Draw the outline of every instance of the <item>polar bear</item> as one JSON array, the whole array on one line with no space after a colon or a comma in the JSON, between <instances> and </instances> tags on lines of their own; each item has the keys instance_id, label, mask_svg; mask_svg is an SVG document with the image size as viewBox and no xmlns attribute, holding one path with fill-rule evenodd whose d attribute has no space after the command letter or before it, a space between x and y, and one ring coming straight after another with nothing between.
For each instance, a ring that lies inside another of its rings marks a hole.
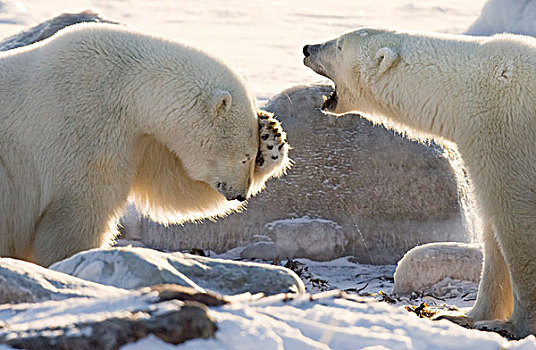
<instances>
[{"instance_id":1,"label":"polar bear","mask_svg":"<svg viewBox=\"0 0 536 350\"><path fill-rule=\"evenodd\" d=\"M463 159L473 184L484 226L483 231L485 260L477 300L473 308L464 316L450 317L454 321L481 329L507 332L517 338L536 333L536 143L536 39L530 37L502 34L490 38L401 31L377 28L362 28L318 45L307 45L303 48L305 65L335 82L335 92L324 102L323 110L337 115L353 111L362 112L366 118L419 138L432 138L445 144L455 143Z\"/></svg>"},{"instance_id":2,"label":"polar bear","mask_svg":"<svg viewBox=\"0 0 536 350\"><path fill-rule=\"evenodd\" d=\"M257 110L255 99L244 79L219 60L200 50L169 40L137 32L124 27L106 24L79 24L70 27L41 42L0 53L0 255L24 259L46 266L82 250L104 246L115 238L118 217L131 197L141 212L162 223L176 223L220 216L242 209L244 201L261 190L268 178L281 175L289 165L288 150L284 132L272 115Z\"/></svg>"}]
</instances>

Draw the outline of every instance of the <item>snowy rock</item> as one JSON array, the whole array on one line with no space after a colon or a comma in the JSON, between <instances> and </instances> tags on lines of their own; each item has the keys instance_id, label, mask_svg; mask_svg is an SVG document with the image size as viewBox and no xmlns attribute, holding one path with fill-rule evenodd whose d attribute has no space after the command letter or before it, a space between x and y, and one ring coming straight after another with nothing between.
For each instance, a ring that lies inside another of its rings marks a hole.
<instances>
[{"instance_id":1,"label":"snowy rock","mask_svg":"<svg viewBox=\"0 0 536 350\"><path fill-rule=\"evenodd\" d=\"M409 251L398 263L394 276L395 283L393 293L399 295L408 295L415 291L422 291L430 288L447 278L454 280L468 281L478 283L480 279L483 255L479 246L475 244L449 243L432 243L416 247Z\"/></svg>"},{"instance_id":2,"label":"snowy rock","mask_svg":"<svg viewBox=\"0 0 536 350\"><path fill-rule=\"evenodd\" d=\"M280 258L290 257L287 249L273 242L268 242L263 241L250 244L243 249L240 253L240 257L246 259L255 259L272 260Z\"/></svg>"},{"instance_id":3,"label":"snowy rock","mask_svg":"<svg viewBox=\"0 0 536 350\"><path fill-rule=\"evenodd\" d=\"M179 253L165 253L145 248L112 248L110 249L97 249L79 253L72 257L52 265L50 269L91 281L121 288L132 289L159 284L170 283L191 287L201 291L205 288L224 295L246 293L263 293L269 295L289 292L304 293L304 284L295 273L282 267L265 264L218 259Z\"/></svg>"},{"instance_id":4,"label":"snowy rock","mask_svg":"<svg viewBox=\"0 0 536 350\"><path fill-rule=\"evenodd\" d=\"M348 244L347 239L341 226L331 220L319 219L312 219L306 216L301 218L293 219L276 220L265 225L266 235L275 243L259 242L252 245L248 245L239 255L243 258L260 258L270 260L278 258L287 258L304 257L319 260L329 260Z\"/></svg>"},{"instance_id":5,"label":"snowy rock","mask_svg":"<svg viewBox=\"0 0 536 350\"><path fill-rule=\"evenodd\" d=\"M61 29L70 25L83 22L94 22L118 24L118 23L105 18L91 11L83 11L85 12L71 14L65 13L39 24L38 25L0 41L0 51L4 51L15 48L31 44L45 39L51 36ZM3 4L6 1L0 1L0 10L2 10ZM19 1L12 1L16 4L20 3L22 5ZM0 14L0 22L2 21L2 17Z\"/></svg>"},{"instance_id":6,"label":"snowy rock","mask_svg":"<svg viewBox=\"0 0 536 350\"><path fill-rule=\"evenodd\" d=\"M505 32L517 34L522 34L536 36L536 1L489 0L485 5L482 10L480 17L467 29L466 34L475 35L491 35Z\"/></svg>"},{"instance_id":7,"label":"snowy rock","mask_svg":"<svg viewBox=\"0 0 536 350\"><path fill-rule=\"evenodd\" d=\"M121 239L126 240L136 240L141 241L142 237L142 223L140 218L140 214L136 210L134 204L128 204L126 212L120 220L119 230Z\"/></svg>"},{"instance_id":8,"label":"snowy rock","mask_svg":"<svg viewBox=\"0 0 536 350\"><path fill-rule=\"evenodd\" d=\"M0 304L11 303L19 303L36 302L48 300L57 300L78 297L98 297L103 295L114 296L127 295L127 291L113 287L95 283L81 279L59 272L50 270L35 264L15 259L7 258L0 258Z\"/></svg>"},{"instance_id":9,"label":"snowy rock","mask_svg":"<svg viewBox=\"0 0 536 350\"><path fill-rule=\"evenodd\" d=\"M174 250L197 248L209 249L220 253L238 246L249 246L242 252L242 257L273 258L278 255L288 254L292 257L306 257L316 260L329 260L339 257L353 255L362 263L395 264L408 250L421 243L437 241L468 241L472 239L465 230L464 223L473 222L473 218L466 218L468 211L461 207L458 199L456 175L443 150L434 145L428 146L404 138L354 115L335 118L324 115L319 110L324 95L329 94L331 87L323 85L293 87L275 96L263 108L275 113L287 132L292 149L290 155L296 163L285 177L269 182L265 191L249 201L247 210L216 221L164 227L144 219L141 223L142 240L149 246ZM269 236L271 244L255 242L253 236Z\"/></svg>"},{"instance_id":10,"label":"snowy rock","mask_svg":"<svg viewBox=\"0 0 536 350\"><path fill-rule=\"evenodd\" d=\"M34 349L71 349L76 350L95 349L110 350L151 335L158 337L163 342L177 344L193 338L208 338L214 335L217 328L204 305L196 302L184 302L176 300L162 301L157 292L149 291L148 293L134 292L119 296L102 294L100 298L83 299L73 298L61 301L50 301L38 303L0 306L0 320L4 326L0 330L0 342L17 348Z\"/></svg>"}]
</instances>

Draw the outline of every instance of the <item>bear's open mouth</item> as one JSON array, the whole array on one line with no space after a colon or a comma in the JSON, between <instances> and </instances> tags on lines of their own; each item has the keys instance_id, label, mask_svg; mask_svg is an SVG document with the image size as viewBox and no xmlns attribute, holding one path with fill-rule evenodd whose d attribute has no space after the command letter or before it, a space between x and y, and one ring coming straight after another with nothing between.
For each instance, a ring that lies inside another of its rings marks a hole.
<instances>
[{"instance_id":1,"label":"bear's open mouth","mask_svg":"<svg viewBox=\"0 0 536 350\"><path fill-rule=\"evenodd\" d=\"M338 97L336 87L335 87L328 97L324 97L324 102L321 108L322 111L330 112L334 112L336 108L338 101Z\"/></svg>"}]
</instances>

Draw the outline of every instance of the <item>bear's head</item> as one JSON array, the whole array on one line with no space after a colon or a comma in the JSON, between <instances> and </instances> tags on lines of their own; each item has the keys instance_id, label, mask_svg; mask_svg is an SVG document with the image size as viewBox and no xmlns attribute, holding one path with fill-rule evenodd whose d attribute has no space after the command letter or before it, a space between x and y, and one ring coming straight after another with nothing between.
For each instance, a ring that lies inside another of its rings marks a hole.
<instances>
[{"instance_id":1,"label":"bear's head","mask_svg":"<svg viewBox=\"0 0 536 350\"><path fill-rule=\"evenodd\" d=\"M335 89L331 95L325 102L322 108L324 111L336 114L341 114L356 111L374 114L381 106L377 103L375 94L372 90L378 81L390 69L397 64L398 56L396 45L390 32L383 30L367 28L364 28L344 34L332 40L317 45L305 45L303 49L304 56L304 64L317 73L331 79L335 84Z\"/></svg>"},{"instance_id":2,"label":"bear's head","mask_svg":"<svg viewBox=\"0 0 536 350\"><path fill-rule=\"evenodd\" d=\"M284 132L272 129L268 138L261 138L260 131L261 124L255 98L244 78L233 71L222 62L196 49L171 44L164 52L172 55L162 55L156 60L149 60L140 71L143 76L135 94L135 112L140 115L136 118L140 124L139 128L150 142L142 158L132 192L138 210L163 223L179 222L223 215L243 207L242 203L262 189L268 178L281 175L289 165L288 146L284 140ZM260 165L258 155L264 150L264 162Z\"/></svg>"},{"instance_id":3,"label":"bear's head","mask_svg":"<svg viewBox=\"0 0 536 350\"><path fill-rule=\"evenodd\" d=\"M253 96L243 87L244 83L234 80L234 86L228 82L221 84L211 84L207 87L189 87L187 92L182 86L177 86L172 98L176 103L170 100L169 112L154 117L156 121L153 136L176 155L188 177L193 180L206 183L228 200L245 201L248 197L255 167L255 160L259 147L257 110Z\"/></svg>"},{"instance_id":4,"label":"bear's head","mask_svg":"<svg viewBox=\"0 0 536 350\"><path fill-rule=\"evenodd\" d=\"M229 200L245 201L249 196L255 165L255 160L259 146L257 111L253 96L243 89L221 87L212 89L206 92L205 98L196 103L197 111L192 111L192 115L203 117L191 120L190 137L186 137L187 143L181 143L173 148L181 160L187 173L193 180L205 182Z\"/></svg>"}]
</instances>

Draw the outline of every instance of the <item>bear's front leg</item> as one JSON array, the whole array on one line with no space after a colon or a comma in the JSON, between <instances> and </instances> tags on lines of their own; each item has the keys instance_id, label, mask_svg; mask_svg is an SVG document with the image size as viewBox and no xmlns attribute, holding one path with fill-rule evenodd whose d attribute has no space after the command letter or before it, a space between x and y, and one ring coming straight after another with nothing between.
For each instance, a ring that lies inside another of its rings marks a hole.
<instances>
[{"instance_id":1,"label":"bear's front leg","mask_svg":"<svg viewBox=\"0 0 536 350\"><path fill-rule=\"evenodd\" d=\"M436 320L443 319L447 319L460 325L474 328L477 322L487 320L506 320L511 316L513 307L513 297L509 271L501 251L497 243L495 235L490 222L487 222L483 228L484 258L483 268L476 301L472 309L465 315L439 315Z\"/></svg>"},{"instance_id":2,"label":"bear's front leg","mask_svg":"<svg viewBox=\"0 0 536 350\"><path fill-rule=\"evenodd\" d=\"M508 321L498 320L485 320L474 323L477 329L497 332L513 339L520 339L531 334L536 334L536 289L534 285L536 280L536 237L534 233L534 226L530 216L525 215L525 205L510 201L507 207L503 205L502 208L508 208L505 212L503 217L498 217L495 223L496 235L510 272L513 295L513 312Z\"/></svg>"},{"instance_id":3,"label":"bear's front leg","mask_svg":"<svg viewBox=\"0 0 536 350\"><path fill-rule=\"evenodd\" d=\"M108 224L103 219L101 211L97 210L91 210L83 211L84 207L68 200L63 200L55 204L50 204L40 217L36 227L33 243L32 255L30 261L46 267L56 262L71 256L81 251L100 247L104 245L108 239L108 234L106 228Z\"/></svg>"}]
</instances>

